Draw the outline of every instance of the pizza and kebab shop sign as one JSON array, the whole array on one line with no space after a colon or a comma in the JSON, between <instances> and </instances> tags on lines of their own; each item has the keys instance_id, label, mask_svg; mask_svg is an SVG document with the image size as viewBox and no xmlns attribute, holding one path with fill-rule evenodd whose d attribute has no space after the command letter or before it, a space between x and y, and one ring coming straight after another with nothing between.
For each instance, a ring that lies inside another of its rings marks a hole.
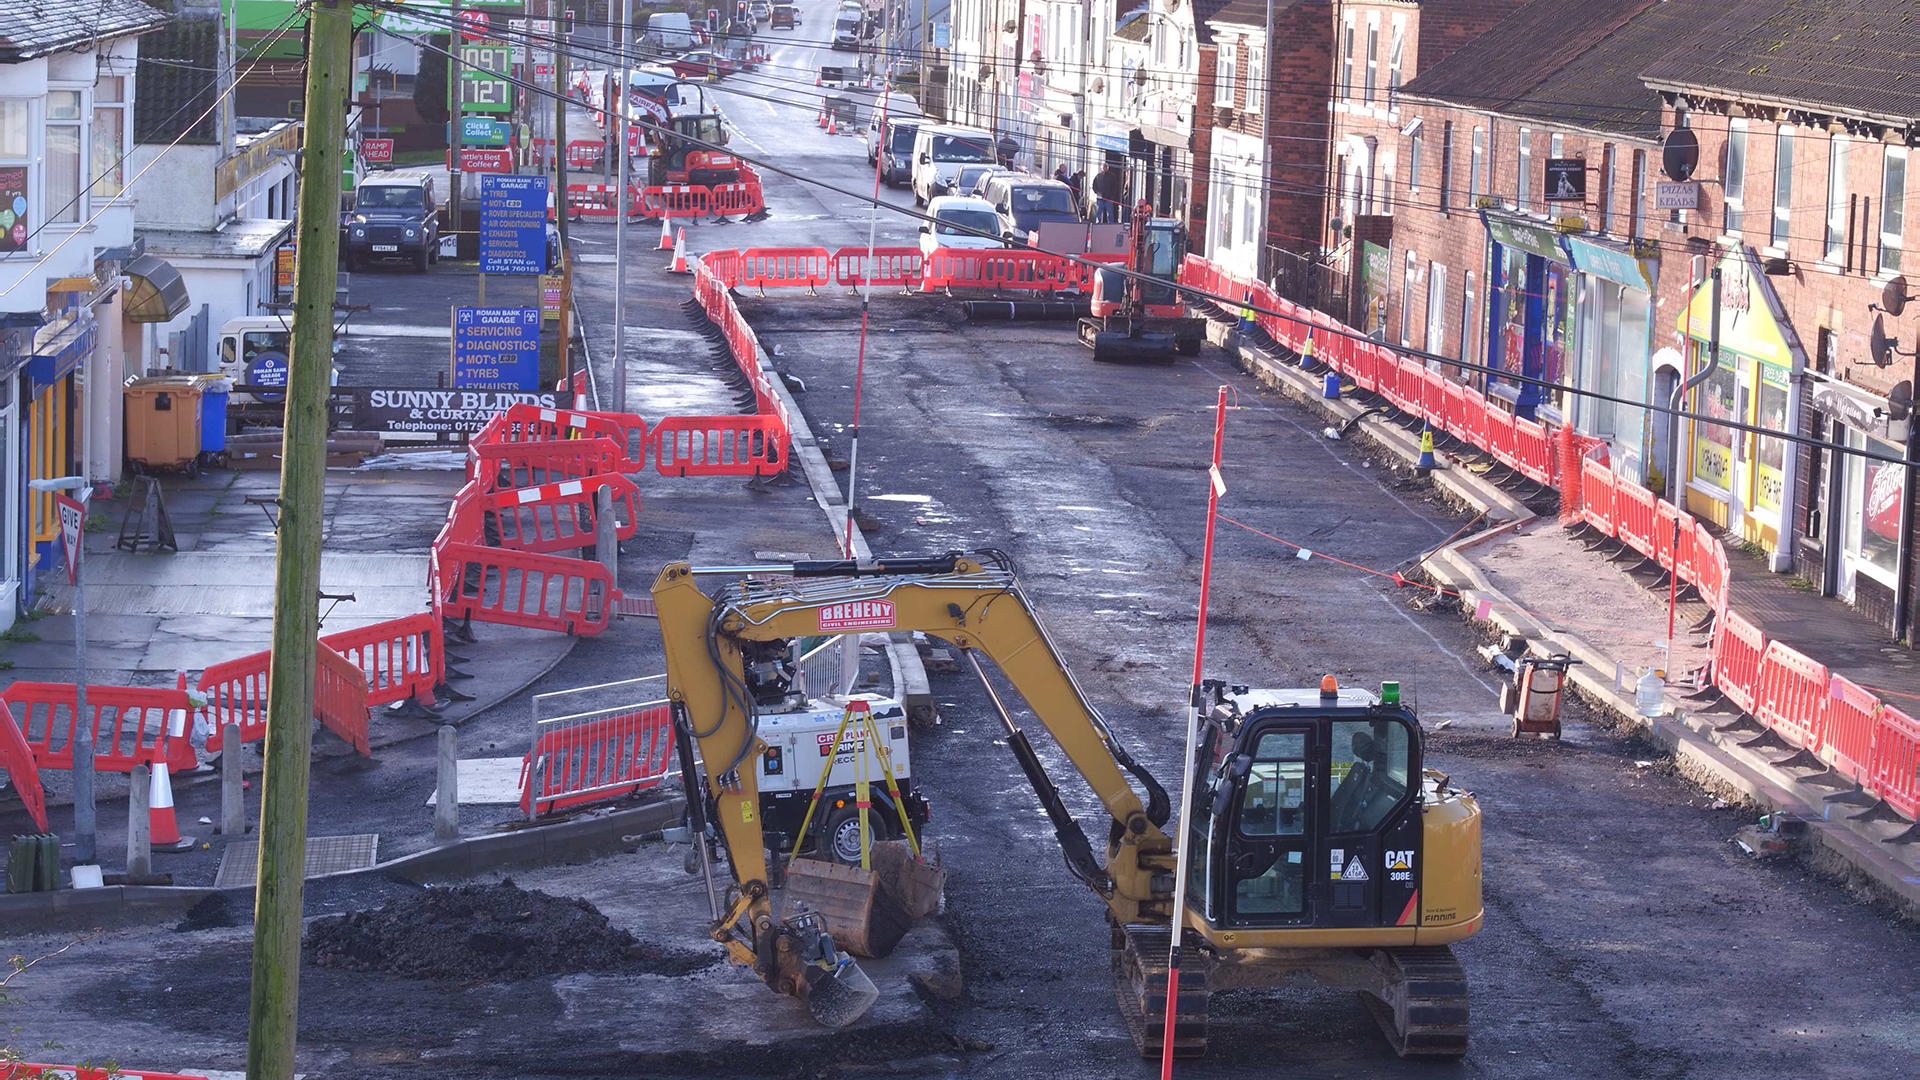
<instances>
[{"instance_id":1,"label":"pizza and kebab shop sign","mask_svg":"<svg viewBox=\"0 0 1920 1080\"><path fill-rule=\"evenodd\" d=\"M887 600L863 600L826 605L819 609L818 630L822 633L839 633L858 630L892 629L896 620L894 602Z\"/></svg>"},{"instance_id":2,"label":"pizza and kebab shop sign","mask_svg":"<svg viewBox=\"0 0 1920 1080\"><path fill-rule=\"evenodd\" d=\"M452 386L457 389L537 391L541 318L540 308L459 308L454 309L452 352Z\"/></svg>"}]
</instances>

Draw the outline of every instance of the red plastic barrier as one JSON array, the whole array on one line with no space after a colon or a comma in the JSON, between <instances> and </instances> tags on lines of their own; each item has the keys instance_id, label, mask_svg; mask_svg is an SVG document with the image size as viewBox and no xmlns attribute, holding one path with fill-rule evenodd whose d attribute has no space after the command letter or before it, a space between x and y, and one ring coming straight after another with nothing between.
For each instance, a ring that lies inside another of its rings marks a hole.
<instances>
[{"instance_id":1,"label":"red plastic barrier","mask_svg":"<svg viewBox=\"0 0 1920 1080\"><path fill-rule=\"evenodd\" d=\"M199 1074L182 1074L132 1070L117 1066L111 1068L74 1065L55 1065L20 1062L16 1063L0 1062L0 1080L93 1080L208 1080Z\"/></svg>"},{"instance_id":2,"label":"red plastic barrier","mask_svg":"<svg viewBox=\"0 0 1920 1080\"><path fill-rule=\"evenodd\" d=\"M506 550L455 539L445 529L434 545L434 572L438 578L436 604L445 617L589 635L597 634L606 629L621 593L603 564L532 552Z\"/></svg>"},{"instance_id":3,"label":"red plastic barrier","mask_svg":"<svg viewBox=\"0 0 1920 1080\"><path fill-rule=\"evenodd\" d=\"M411 698L427 706L436 703L435 687L444 680L444 651L438 622L431 613L422 613L323 636L320 643L342 655L366 677L369 704L386 704Z\"/></svg>"},{"instance_id":4,"label":"red plastic barrier","mask_svg":"<svg viewBox=\"0 0 1920 1080\"><path fill-rule=\"evenodd\" d=\"M567 144L566 155L569 168L582 171L599 168L604 160L606 149L604 142L589 140L574 140Z\"/></svg>"},{"instance_id":5,"label":"red plastic barrier","mask_svg":"<svg viewBox=\"0 0 1920 1080\"><path fill-rule=\"evenodd\" d=\"M1612 515L1617 479L1607 464L1593 457L1585 457L1581 463L1581 519L1609 537L1616 535L1616 528Z\"/></svg>"},{"instance_id":6,"label":"red plastic barrier","mask_svg":"<svg viewBox=\"0 0 1920 1080\"><path fill-rule=\"evenodd\" d=\"M670 707L665 703L599 719L574 727L542 731L536 745L523 761L521 808L529 818L587 803L619 798L657 785L672 768L675 736Z\"/></svg>"},{"instance_id":7,"label":"red plastic barrier","mask_svg":"<svg viewBox=\"0 0 1920 1080\"><path fill-rule=\"evenodd\" d=\"M212 665L203 671L197 687L207 695L207 704L199 711L211 728L205 744L208 750L217 752L223 749L225 727L230 724L238 725L243 743L264 737L269 683L270 651L262 651Z\"/></svg>"},{"instance_id":8,"label":"red plastic barrier","mask_svg":"<svg viewBox=\"0 0 1920 1080\"><path fill-rule=\"evenodd\" d=\"M1535 421L1516 416L1513 427L1514 468L1524 476L1539 484L1550 487L1554 486L1556 457L1549 433L1545 426Z\"/></svg>"},{"instance_id":9,"label":"red plastic barrier","mask_svg":"<svg viewBox=\"0 0 1920 1080\"><path fill-rule=\"evenodd\" d=\"M697 217L709 216L713 211L713 191L706 186L668 185L647 187L639 192L636 213L650 218Z\"/></svg>"},{"instance_id":10,"label":"red plastic barrier","mask_svg":"<svg viewBox=\"0 0 1920 1080\"><path fill-rule=\"evenodd\" d=\"M363 756L371 756L368 726L370 714L368 680L358 666L322 642L318 648L315 673L314 698L314 715L324 727L347 742Z\"/></svg>"},{"instance_id":11,"label":"red plastic barrier","mask_svg":"<svg viewBox=\"0 0 1920 1080\"><path fill-rule=\"evenodd\" d=\"M1655 552L1654 538L1658 517L1657 498L1652 491L1628 479L1619 479L1616 484L1614 505L1615 535L1623 542L1642 554L1651 556Z\"/></svg>"},{"instance_id":12,"label":"red plastic barrier","mask_svg":"<svg viewBox=\"0 0 1920 1080\"><path fill-rule=\"evenodd\" d=\"M1486 447L1489 437L1489 425L1493 410L1492 404L1471 387L1463 385L1463 391L1465 398L1465 409L1466 437L1471 444L1477 447Z\"/></svg>"},{"instance_id":13,"label":"red plastic barrier","mask_svg":"<svg viewBox=\"0 0 1920 1080\"><path fill-rule=\"evenodd\" d=\"M787 468L785 426L780 416L764 414L752 416L664 418L653 428L655 470L666 476L711 475L774 475Z\"/></svg>"},{"instance_id":14,"label":"red plastic barrier","mask_svg":"<svg viewBox=\"0 0 1920 1080\"><path fill-rule=\"evenodd\" d=\"M1872 751L1872 792L1909 820L1920 819L1920 722L1893 706L1883 706Z\"/></svg>"},{"instance_id":15,"label":"red plastic barrier","mask_svg":"<svg viewBox=\"0 0 1920 1080\"><path fill-rule=\"evenodd\" d=\"M740 272L738 284L744 287L815 287L831 283L834 277L833 254L823 247L805 248L753 248L740 252Z\"/></svg>"},{"instance_id":16,"label":"red plastic barrier","mask_svg":"<svg viewBox=\"0 0 1920 1080\"><path fill-rule=\"evenodd\" d=\"M1472 428L1469 418L1469 408L1473 406L1463 385L1450 379L1445 379L1442 386L1442 406L1443 426L1446 431L1458 438L1470 439Z\"/></svg>"},{"instance_id":17,"label":"red plastic barrier","mask_svg":"<svg viewBox=\"0 0 1920 1080\"><path fill-rule=\"evenodd\" d=\"M1727 611L1715 630L1712 672L1714 685L1734 704L1747 713L1755 713L1759 704L1761 664L1768 645L1763 633L1754 625L1736 612ZM1624 482L1621 487L1635 486Z\"/></svg>"},{"instance_id":18,"label":"red plastic barrier","mask_svg":"<svg viewBox=\"0 0 1920 1080\"><path fill-rule=\"evenodd\" d=\"M929 254L924 264L923 288L959 288L1048 292L1082 288L1086 279L1077 266L1050 252L1018 249L961 250L940 248Z\"/></svg>"},{"instance_id":19,"label":"red plastic barrier","mask_svg":"<svg viewBox=\"0 0 1920 1080\"><path fill-rule=\"evenodd\" d=\"M595 544L598 491L605 489L612 493L616 539L627 540L636 534L641 500L636 484L621 473L608 474L493 492L467 504L495 517L499 547L543 553L569 552Z\"/></svg>"},{"instance_id":20,"label":"red plastic barrier","mask_svg":"<svg viewBox=\"0 0 1920 1080\"><path fill-rule=\"evenodd\" d=\"M873 249L871 265L868 260L868 250L863 247L845 247L833 253L833 281L841 286L876 285L908 285L922 281L924 256L917 247L877 247Z\"/></svg>"},{"instance_id":21,"label":"red plastic barrier","mask_svg":"<svg viewBox=\"0 0 1920 1080\"><path fill-rule=\"evenodd\" d=\"M471 439L473 443L547 442L571 439L604 438L612 442L624 459L617 466L620 472L635 472L645 467L646 423L638 414L543 408L529 403L519 403L496 415ZM581 371L575 381L583 384L585 373Z\"/></svg>"},{"instance_id":22,"label":"red plastic barrier","mask_svg":"<svg viewBox=\"0 0 1920 1080\"><path fill-rule=\"evenodd\" d=\"M1696 584L1705 602L1717 615L1726 612L1730 571L1724 545L1711 531L1705 522L1696 521Z\"/></svg>"},{"instance_id":23,"label":"red plastic barrier","mask_svg":"<svg viewBox=\"0 0 1920 1080\"><path fill-rule=\"evenodd\" d=\"M137 764L163 762L176 771L195 768L197 760L189 739L169 737L170 713L189 709L183 678L172 688L145 688L88 684L87 707L93 732L95 769L127 773ZM71 770L73 763L73 745L78 729L76 722L76 689L72 683L14 682L0 693L0 700L30 751L35 768Z\"/></svg>"},{"instance_id":24,"label":"red plastic barrier","mask_svg":"<svg viewBox=\"0 0 1920 1080\"><path fill-rule=\"evenodd\" d=\"M44 794L32 748L27 742L21 729L13 722L0 723L0 770L10 777L13 790L18 793L38 829L44 833L49 829L45 806Z\"/></svg>"},{"instance_id":25,"label":"red plastic barrier","mask_svg":"<svg viewBox=\"0 0 1920 1080\"><path fill-rule=\"evenodd\" d=\"M613 220L619 212L615 186L602 184L569 184L566 188L566 206L570 217L604 218Z\"/></svg>"},{"instance_id":26,"label":"red plastic barrier","mask_svg":"<svg viewBox=\"0 0 1920 1080\"><path fill-rule=\"evenodd\" d=\"M710 206L713 213L720 216L746 215L758 213L766 209L762 185L756 181L716 185L711 188Z\"/></svg>"},{"instance_id":27,"label":"red plastic barrier","mask_svg":"<svg viewBox=\"0 0 1920 1080\"><path fill-rule=\"evenodd\" d=\"M618 472L628 463L626 455L608 438L591 438L520 442L470 442L468 449L467 478L479 482L479 492L531 486Z\"/></svg>"},{"instance_id":28,"label":"red plastic barrier","mask_svg":"<svg viewBox=\"0 0 1920 1080\"><path fill-rule=\"evenodd\" d=\"M1759 706L1754 716L1796 745L1817 752L1821 749L1829 690L1829 674L1826 668L1778 641L1771 641L1762 659Z\"/></svg>"},{"instance_id":29,"label":"red plastic barrier","mask_svg":"<svg viewBox=\"0 0 1920 1080\"><path fill-rule=\"evenodd\" d=\"M1847 778L1864 783L1871 778L1872 751L1883 705L1876 696L1842 676L1833 674L1829 684L1822 744L1818 751L1822 759Z\"/></svg>"}]
</instances>

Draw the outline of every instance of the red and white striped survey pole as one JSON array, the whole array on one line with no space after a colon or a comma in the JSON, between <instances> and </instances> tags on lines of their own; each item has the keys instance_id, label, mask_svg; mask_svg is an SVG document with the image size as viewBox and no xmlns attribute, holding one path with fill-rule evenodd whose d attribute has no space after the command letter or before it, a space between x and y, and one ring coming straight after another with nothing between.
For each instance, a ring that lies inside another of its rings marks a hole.
<instances>
[{"instance_id":1,"label":"red and white striped survey pole","mask_svg":"<svg viewBox=\"0 0 1920 1080\"><path fill-rule=\"evenodd\" d=\"M1180 981L1180 961L1188 862L1185 849L1188 832L1187 816L1191 808L1196 764L1194 760L1202 696L1206 623L1218 498L1226 491L1220 468L1229 387L1219 387L1209 478L1209 488L1194 660L1185 739L1183 743L1181 796L1173 843L1175 873L1168 972L1166 987L1161 1068L1161 1080L1170 1080L1172 1073L1175 1022Z\"/></svg>"},{"instance_id":2,"label":"red and white striped survey pole","mask_svg":"<svg viewBox=\"0 0 1920 1080\"><path fill-rule=\"evenodd\" d=\"M849 461L844 556L849 559L855 558L853 543L855 524L857 469L861 397L874 263L873 257L882 172L885 168L888 149L886 145L887 111L890 94L890 79L881 96L878 123L878 137L881 141L881 152L877 155L872 205L870 209L869 235L861 298L861 324L857 350L851 447Z\"/></svg>"}]
</instances>

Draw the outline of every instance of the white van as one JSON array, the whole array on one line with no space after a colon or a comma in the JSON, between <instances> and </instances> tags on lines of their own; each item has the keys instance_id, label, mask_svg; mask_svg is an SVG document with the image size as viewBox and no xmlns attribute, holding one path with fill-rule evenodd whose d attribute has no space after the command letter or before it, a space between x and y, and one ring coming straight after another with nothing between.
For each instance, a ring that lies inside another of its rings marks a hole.
<instances>
[{"instance_id":1,"label":"white van","mask_svg":"<svg viewBox=\"0 0 1920 1080\"><path fill-rule=\"evenodd\" d=\"M661 47L668 52L677 53L690 49L697 43L689 16L683 12L658 12L650 14L647 26L647 34L656 36Z\"/></svg>"},{"instance_id":2,"label":"white van","mask_svg":"<svg viewBox=\"0 0 1920 1080\"><path fill-rule=\"evenodd\" d=\"M992 163L996 161L993 135L979 129L954 126L923 126L916 133L913 156L912 187L917 206L925 206L933 197L952 193L961 167L968 164Z\"/></svg>"}]
</instances>

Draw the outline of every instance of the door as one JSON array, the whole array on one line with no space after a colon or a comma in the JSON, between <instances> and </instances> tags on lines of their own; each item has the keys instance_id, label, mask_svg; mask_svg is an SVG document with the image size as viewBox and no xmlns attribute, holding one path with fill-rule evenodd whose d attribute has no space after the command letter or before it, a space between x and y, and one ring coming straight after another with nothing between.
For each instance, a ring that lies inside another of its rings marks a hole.
<instances>
[{"instance_id":1,"label":"door","mask_svg":"<svg viewBox=\"0 0 1920 1080\"><path fill-rule=\"evenodd\" d=\"M1380 717L1336 721L1329 725L1327 797L1316 867L1315 927L1381 926L1383 905L1401 915L1413 883L1411 878L1394 878L1394 872L1412 870L1419 828L1410 727L1401 721Z\"/></svg>"},{"instance_id":2,"label":"door","mask_svg":"<svg viewBox=\"0 0 1920 1080\"><path fill-rule=\"evenodd\" d=\"M1237 925L1264 926L1313 923L1307 867L1314 840L1313 811L1320 801L1320 756L1313 725L1280 725L1264 729L1258 737L1227 836L1225 897L1228 919Z\"/></svg>"}]
</instances>

